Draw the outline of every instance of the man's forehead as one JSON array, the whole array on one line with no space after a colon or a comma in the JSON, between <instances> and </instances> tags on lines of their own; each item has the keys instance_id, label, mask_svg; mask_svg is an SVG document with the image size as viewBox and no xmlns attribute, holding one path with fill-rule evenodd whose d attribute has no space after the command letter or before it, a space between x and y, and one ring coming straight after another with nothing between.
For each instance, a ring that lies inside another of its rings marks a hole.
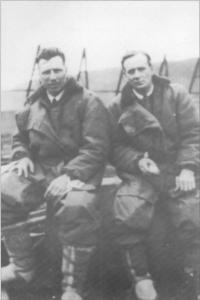
<instances>
[{"instance_id":1,"label":"man's forehead","mask_svg":"<svg viewBox=\"0 0 200 300\"><path fill-rule=\"evenodd\" d=\"M124 65L125 69L129 69L136 68L140 66L145 66L149 65L148 62L147 58L144 54L140 53L137 54L125 60Z\"/></svg>"},{"instance_id":2,"label":"man's forehead","mask_svg":"<svg viewBox=\"0 0 200 300\"><path fill-rule=\"evenodd\" d=\"M48 60L44 59L40 59L39 64L38 62L39 69L43 70L47 69L60 68L64 68L65 66L63 61L61 57L59 56L55 56Z\"/></svg>"}]
</instances>

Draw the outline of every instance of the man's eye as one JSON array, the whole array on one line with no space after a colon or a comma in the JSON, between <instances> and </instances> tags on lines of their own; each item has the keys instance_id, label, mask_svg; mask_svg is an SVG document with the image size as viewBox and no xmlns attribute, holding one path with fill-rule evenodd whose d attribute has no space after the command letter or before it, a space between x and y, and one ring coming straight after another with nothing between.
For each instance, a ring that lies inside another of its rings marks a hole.
<instances>
[{"instance_id":1,"label":"man's eye","mask_svg":"<svg viewBox=\"0 0 200 300\"><path fill-rule=\"evenodd\" d=\"M130 70L129 69L128 74L133 75L135 72L135 70Z\"/></svg>"},{"instance_id":2,"label":"man's eye","mask_svg":"<svg viewBox=\"0 0 200 300\"><path fill-rule=\"evenodd\" d=\"M50 71L45 71L41 73L44 75L49 75L50 73Z\"/></svg>"},{"instance_id":3,"label":"man's eye","mask_svg":"<svg viewBox=\"0 0 200 300\"><path fill-rule=\"evenodd\" d=\"M54 69L54 73L58 73L62 71L59 69Z\"/></svg>"}]
</instances>

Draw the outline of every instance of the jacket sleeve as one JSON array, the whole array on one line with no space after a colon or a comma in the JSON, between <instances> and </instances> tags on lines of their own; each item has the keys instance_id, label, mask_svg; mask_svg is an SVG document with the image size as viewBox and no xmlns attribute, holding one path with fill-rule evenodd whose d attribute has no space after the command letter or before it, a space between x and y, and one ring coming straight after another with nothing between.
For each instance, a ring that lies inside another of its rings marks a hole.
<instances>
[{"instance_id":1,"label":"jacket sleeve","mask_svg":"<svg viewBox=\"0 0 200 300\"><path fill-rule=\"evenodd\" d=\"M180 146L178 150L177 160L177 164L181 169L186 167L196 171L200 164L199 138L200 128L199 123L198 108L195 104L193 100L187 92L182 86L175 86L176 90L177 90L176 95L176 113L178 125L179 132Z\"/></svg>"},{"instance_id":2,"label":"jacket sleeve","mask_svg":"<svg viewBox=\"0 0 200 300\"><path fill-rule=\"evenodd\" d=\"M142 157L144 153L137 150L133 148L133 147L129 142L123 130L118 123L119 118L121 113L120 110L121 110L118 101L115 101L109 108L110 116L112 132L112 151L110 156L110 160L112 164L116 167L117 171L127 172L128 173L133 174L138 171L138 160Z\"/></svg>"},{"instance_id":3,"label":"jacket sleeve","mask_svg":"<svg viewBox=\"0 0 200 300\"><path fill-rule=\"evenodd\" d=\"M24 157L31 157L31 155L29 151L29 143L28 134L26 129L26 125L29 114L29 108L25 108L24 110L17 113L16 114L16 130L13 136L12 146L12 150L11 159L14 160L18 160Z\"/></svg>"},{"instance_id":4,"label":"jacket sleeve","mask_svg":"<svg viewBox=\"0 0 200 300\"><path fill-rule=\"evenodd\" d=\"M110 148L110 128L109 124L108 113L106 109L100 100L94 96L90 95L83 100L84 109L80 111L82 122L82 136L79 150L77 156L70 161L64 168L64 170L71 178L78 179L86 183L89 180L103 168L104 169L108 156Z\"/></svg>"}]
</instances>

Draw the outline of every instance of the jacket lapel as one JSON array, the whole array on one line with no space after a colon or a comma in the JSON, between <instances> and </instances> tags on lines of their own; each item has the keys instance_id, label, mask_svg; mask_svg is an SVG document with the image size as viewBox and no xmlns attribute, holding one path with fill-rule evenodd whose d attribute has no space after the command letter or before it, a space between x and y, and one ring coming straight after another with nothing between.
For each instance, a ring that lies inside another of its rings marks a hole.
<instances>
[{"instance_id":1,"label":"jacket lapel","mask_svg":"<svg viewBox=\"0 0 200 300\"><path fill-rule=\"evenodd\" d=\"M51 123L49 112L50 104L45 91L42 87L40 90L36 91L34 95L37 95L37 99L35 99L35 96L32 96L34 100L31 106L27 129L33 129L41 133L50 139L55 143L62 149L64 149L64 145L63 144L59 138ZM61 99L60 100L60 105L64 107L65 101L66 103L76 98L77 97L72 97L79 93L83 90L80 86L76 84L75 80L71 78L67 81L63 95ZM61 111L62 113L62 108Z\"/></svg>"}]
</instances>

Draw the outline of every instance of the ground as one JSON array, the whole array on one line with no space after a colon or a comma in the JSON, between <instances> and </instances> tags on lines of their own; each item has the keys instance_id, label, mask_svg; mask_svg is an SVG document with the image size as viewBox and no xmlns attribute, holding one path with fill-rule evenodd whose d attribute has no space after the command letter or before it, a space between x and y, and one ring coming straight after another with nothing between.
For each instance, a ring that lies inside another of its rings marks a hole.
<instances>
[{"instance_id":1,"label":"ground","mask_svg":"<svg viewBox=\"0 0 200 300\"><path fill-rule=\"evenodd\" d=\"M124 266L119 252L116 248L112 249L111 245L108 244L103 246L99 245L98 249L92 258L88 276L93 292L92 300L125 300L124 295L125 290L130 287L130 283L128 271ZM60 264L60 258L59 249L57 247L53 251L49 252L47 248L48 241L44 240L36 247L36 255L38 263L36 276L31 284L25 284L21 282L9 285L8 288L10 300L60 300L61 291L60 288L61 279ZM177 268L178 267L169 269L167 265L165 270L163 269L163 265L168 263L167 258L164 264L163 260L159 266L152 267L152 271L160 296L159 300L196 300L194 293L194 288L191 282L186 282L182 276L181 270ZM6 256L3 250L2 255L2 263L5 264L7 263L5 259ZM135 300L134 296L132 295L129 300ZM161 272L159 268L162 268Z\"/></svg>"}]
</instances>

